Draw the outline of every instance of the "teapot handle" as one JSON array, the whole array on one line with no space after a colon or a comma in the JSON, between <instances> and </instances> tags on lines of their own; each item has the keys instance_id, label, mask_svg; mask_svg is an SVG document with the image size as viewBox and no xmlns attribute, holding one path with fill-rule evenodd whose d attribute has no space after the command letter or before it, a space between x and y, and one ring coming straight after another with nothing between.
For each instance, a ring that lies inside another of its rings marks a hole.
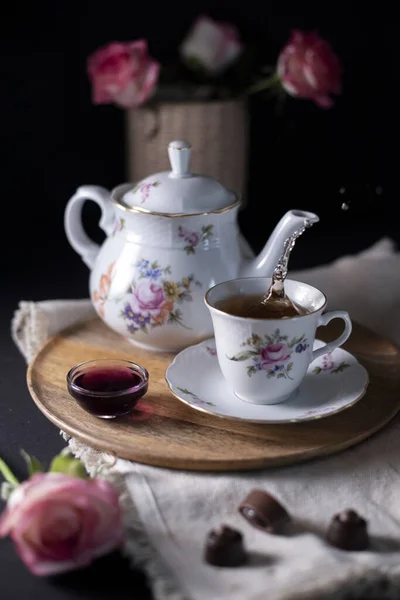
<instances>
[{"instance_id":1,"label":"teapot handle","mask_svg":"<svg viewBox=\"0 0 400 600\"><path fill-rule=\"evenodd\" d=\"M105 232L107 236L111 233L114 220L114 211L110 199L110 194L108 190L100 186L86 185L78 188L76 192L70 199L67 204L64 215L64 227L67 238L71 246L81 257L84 263L91 269L94 265L95 260L100 249L99 245L91 240L84 230L82 223L81 213L83 205L86 200L91 200L97 203L101 210L101 217L99 223L100 228Z\"/></svg>"}]
</instances>

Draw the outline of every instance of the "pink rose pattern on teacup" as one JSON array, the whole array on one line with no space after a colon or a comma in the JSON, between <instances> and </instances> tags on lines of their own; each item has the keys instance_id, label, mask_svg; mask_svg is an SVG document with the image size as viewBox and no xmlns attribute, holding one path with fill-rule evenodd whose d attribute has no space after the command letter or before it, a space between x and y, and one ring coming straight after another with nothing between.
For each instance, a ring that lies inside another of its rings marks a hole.
<instances>
[{"instance_id":1,"label":"pink rose pattern on teacup","mask_svg":"<svg viewBox=\"0 0 400 600\"><path fill-rule=\"evenodd\" d=\"M87 64L88 74L92 84L92 95L94 104L107 104L112 103L124 109L136 108L144 103L154 91L158 81L160 64L148 55L146 40L142 39L133 42L125 43L114 42L98 50L88 57Z\"/></svg>"},{"instance_id":2,"label":"pink rose pattern on teacup","mask_svg":"<svg viewBox=\"0 0 400 600\"><path fill-rule=\"evenodd\" d=\"M202 226L200 233L193 231L187 229L180 225L178 228L178 237L184 240L185 243L184 250L188 255L195 254L195 250L200 242L204 242L210 238L213 234L213 225Z\"/></svg>"},{"instance_id":3,"label":"pink rose pattern on teacup","mask_svg":"<svg viewBox=\"0 0 400 600\"><path fill-rule=\"evenodd\" d=\"M281 335L279 328L271 335L265 335L263 340L261 336L254 334L243 343L242 346L251 348L240 352L232 357L228 357L229 360L238 361L247 361L251 359L252 364L247 366L247 373L249 377L258 372L266 373L267 378L289 379L293 379L290 374L293 367L292 355L304 352L310 346L304 334L299 337L295 337L289 340L287 335Z\"/></svg>"},{"instance_id":4,"label":"pink rose pattern on teacup","mask_svg":"<svg viewBox=\"0 0 400 600\"><path fill-rule=\"evenodd\" d=\"M138 271L138 280L132 281L130 299L126 304L120 315L127 323L127 329L129 333L134 334L140 331L146 333L152 328L158 327L167 324L175 324L185 327L182 312L178 305L192 300L192 285L201 287L201 283L194 280L194 276L183 277L180 281L176 282L167 278L171 273L170 265L163 269L156 260L152 262L142 259L135 264Z\"/></svg>"},{"instance_id":5,"label":"pink rose pattern on teacup","mask_svg":"<svg viewBox=\"0 0 400 600\"><path fill-rule=\"evenodd\" d=\"M132 193L134 194L139 191L141 195L141 204L143 204L150 196L150 194L151 188L156 187L160 185L160 182L156 181L148 183L139 185L134 188Z\"/></svg>"},{"instance_id":6,"label":"pink rose pattern on teacup","mask_svg":"<svg viewBox=\"0 0 400 600\"><path fill-rule=\"evenodd\" d=\"M281 343L272 343L262 348L260 354L260 362L263 370L267 370L269 366L274 366L278 364L286 361L290 358L291 352L289 348L285 344Z\"/></svg>"}]
</instances>

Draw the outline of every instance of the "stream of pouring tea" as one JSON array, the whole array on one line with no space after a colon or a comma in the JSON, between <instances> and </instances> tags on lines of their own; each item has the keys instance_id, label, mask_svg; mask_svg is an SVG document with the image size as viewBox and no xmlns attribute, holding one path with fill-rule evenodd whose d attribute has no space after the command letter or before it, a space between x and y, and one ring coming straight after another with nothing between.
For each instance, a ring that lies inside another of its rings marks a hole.
<instances>
[{"instance_id":1,"label":"stream of pouring tea","mask_svg":"<svg viewBox=\"0 0 400 600\"><path fill-rule=\"evenodd\" d=\"M281 318L301 315L306 313L307 311L289 299L285 291L284 282L287 276L289 259L292 251L298 238L303 234L303 232L314 224L309 220L305 218L303 226L294 232L290 237L285 240L283 252L273 272L271 284L259 303L254 304L249 307L246 316L256 318Z\"/></svg>"}]
</instances>

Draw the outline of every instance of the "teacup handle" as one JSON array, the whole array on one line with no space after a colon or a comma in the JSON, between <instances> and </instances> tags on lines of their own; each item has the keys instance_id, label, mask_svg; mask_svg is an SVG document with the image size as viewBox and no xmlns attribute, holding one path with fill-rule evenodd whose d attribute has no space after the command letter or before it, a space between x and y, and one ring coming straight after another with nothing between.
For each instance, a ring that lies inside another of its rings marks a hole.
<instances>
[{"instance_id":1,"label":"teacup handle","mask_svg":"<svg viewBox=\"0 0 400 600\"><path fill-rule=\"evenodd\" d=\"M332 341L313 351L311 362L322 355L329 353L346 342L352 331L352 324L348 312L341 310L333 310L335 311L330 311L320 316L318 322L318 326L325 326L332 320L336 318L342 319L345 323L345 329L339 337Z\"/></svg>"}]
</instances>

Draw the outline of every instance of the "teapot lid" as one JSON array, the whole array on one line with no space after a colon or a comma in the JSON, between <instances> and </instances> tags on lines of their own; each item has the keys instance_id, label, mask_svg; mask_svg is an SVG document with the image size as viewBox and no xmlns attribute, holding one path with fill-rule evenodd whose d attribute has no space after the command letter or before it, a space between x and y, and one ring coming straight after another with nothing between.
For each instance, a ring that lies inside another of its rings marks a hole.
<instances>
[{"instance_id":1,"label":"teapot lid","mask_svg":"<svg viewBox=\"0 0 400 600\"><path fill-rule=\"evenodd\" d=\"M191 145L183 141L172 141L168 146L168 153L172 171L164 171L144 178L125 192L119 203L125 208L147 213L177 214L200 214L212 212L220 212L238 203L238 198L235 193L226 188L214 178L190 172L189 168Z\"/></svg>"}]
</instances>

